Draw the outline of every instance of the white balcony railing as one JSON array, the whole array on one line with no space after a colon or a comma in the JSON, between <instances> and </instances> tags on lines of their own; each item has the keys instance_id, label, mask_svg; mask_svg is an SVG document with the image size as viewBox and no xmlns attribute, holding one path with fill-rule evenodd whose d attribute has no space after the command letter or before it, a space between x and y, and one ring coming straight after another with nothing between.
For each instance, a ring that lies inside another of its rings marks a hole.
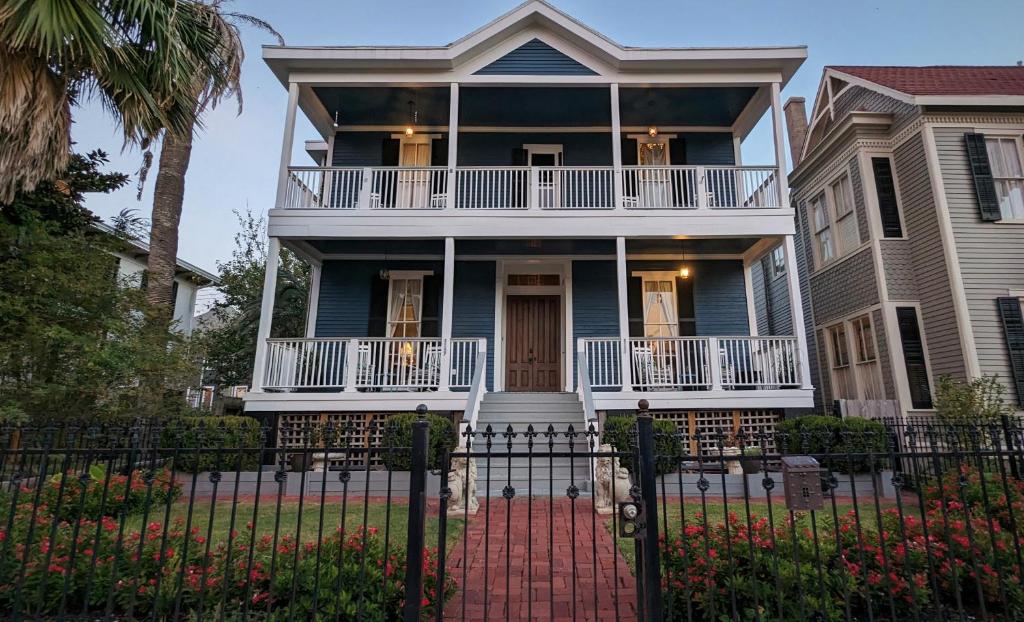
<instances>
[{"instance_id":1,"label":"white balcony railing","mask_svg":"<svg viewBox=\"0 0 1024 622\"><path fill-rule=\"evenodd\" d=\"M268 339L267 361L263 385L263 390L293 390L326 389L354 391L433 391L446 389L465 390L471 385L478 358L486 349L485 341L476 339L453 339L447 342L430 338L307 338L303 339ZM442 381L446 368L449 375L447 383Z\"/></svg>"},{"instance_id":2,"label":"white balcony railing","mask_svg":"<svg viewBox=\"0 0 1024 622\"><path fill-rule=\"evenodd\" d=\"M449 169L442 167L291 167L281 207L288 209L437 210L536 210L683 209L687 210L768 209L780 207L777 169L773 167L721 166L628 166L617 169L610 166L560 167L489 167L475 166Z\"/></svg>"},{"instance_id":3,"label":"white balcony railing","mask_svg":"<svg viewBox=\"0 0 1024 622\"><path fill-rule=\"evenodd\" d=\"M624 342L618 338L588 338L580 340L579 349L585 353L591 388L599 389L622 388L622 356L628 356L629 384L637 391L769 389L798 388L800 380L796 337L671 337L667 338L630 338Z\"/></svg>"}]
</instances>

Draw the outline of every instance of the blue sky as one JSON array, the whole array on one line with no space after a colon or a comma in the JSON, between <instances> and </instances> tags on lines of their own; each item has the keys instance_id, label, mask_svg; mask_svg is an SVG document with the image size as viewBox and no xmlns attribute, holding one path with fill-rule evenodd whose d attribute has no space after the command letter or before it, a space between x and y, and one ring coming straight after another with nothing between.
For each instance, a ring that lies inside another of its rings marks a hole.
<instances>
[{"instance_id":1,"label":"blue sky","mask_svg":"<svg viewBox=\"0 0 1024 622\"><path fill-rule=\"evenodd\" d=\"M668 0L555 0L555 5L621 44L641 46L705 46L808 45L809 58L784 91L782 97L805 96L810 107L824 64L1013 64L1024 57L1020 26L1024 21L1024 3L1019 0L949 1L876 0L871 2L728 0L705 2ZM259 45L273 42L269 36L248 29L245 34L247 57L243 70L244 112L238 117L233 102L211 112L197 138L187 179L179 256L211 271L230 254L238 222L231 211L249 208L264 214L274 198L286 93L261 60ZM519 4L518 0L373 0L236 0L230 8L261 17L276 26L288 44L444 44L460 37ZM123 151L119 133L105 113L93 104L74 111L73 136L79 150L102 148L111 155L111 169L134 173L142 158L136 150ZM127 207L149 216L155 170L141 202L136 200L134 184L113 195L90 197L86 205L104 219ZM770 119L765 117L744 144L744 161L751 164L772 162ZM310 123L300 118L292 163L307 164L301 141L317 137Z\"/></svg>"}]
</instances>

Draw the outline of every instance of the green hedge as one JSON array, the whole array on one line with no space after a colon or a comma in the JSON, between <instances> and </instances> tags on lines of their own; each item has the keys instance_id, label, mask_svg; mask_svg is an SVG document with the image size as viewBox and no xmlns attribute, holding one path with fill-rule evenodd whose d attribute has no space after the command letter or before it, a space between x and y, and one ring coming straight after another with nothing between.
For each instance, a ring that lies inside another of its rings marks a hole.
<instances>
[{"instance_id":1,"label":"green hedge","mask_svg":"<svg viewBox=\"0 0 1024 622\"><path fill-rule=\"evenodd\" d=\"M854 417L842 419L830 416L810 415L790 419L780 422L776 428L778 447L782 454L809 454L818 457L820 463L827 468L844 473L861 473L870 471L872 467L877 470L886 467L889 448L887 432L884 425L875 421Z\"/></svg>"},{"instance_id":2,"label":"green hedge","mask_svg":"<svg viewBox=\"0 0 1024 622\"><path fill-rule=\"evenodd\" d=\"M392 470L406 471L411 469L412 426L419 416L415 413L403 413L389 416L385 422L383 438L383 446L390 449L384 452L382 458L386 467ZM458 439L455 427L450 419L438 415L428 414L426 418L428 425L428 469L435 470L441 469L443 456L446 451L454 450L458 443Z\"/></svg>"},{"instance_id":3,"label":"green hedge","mask_svg":"<svg viewBox=\"0 0 1024 622\"><path fill-rule=\"evenodd\" d=\"M251 471L259 468L263 441L260 422L250 417L240 416L204 416L175 419L162 430L161 444L167 456L172 456L175 470L185 472L221 471Z\"/></svg>"},{"instance_id":4,"label":"green hedge","mask_svg":"<svg viewBox=\"0 0 1024 622\"><path fill-rule=\"evenodd\" d=\"M677 471L679 457L683 455L682 444L675 424L666 420L655 420L653 425L655 437L656 469L659 476ZM605 420L602 432L602 442L611 445L614 450L620 452L628 452L634 449L636 440L631 438L635 433L636 419L635 415L609 415ZM631 472L633 466L630 460L620 459L621 465Z\"/></svg>"}]
</instances>

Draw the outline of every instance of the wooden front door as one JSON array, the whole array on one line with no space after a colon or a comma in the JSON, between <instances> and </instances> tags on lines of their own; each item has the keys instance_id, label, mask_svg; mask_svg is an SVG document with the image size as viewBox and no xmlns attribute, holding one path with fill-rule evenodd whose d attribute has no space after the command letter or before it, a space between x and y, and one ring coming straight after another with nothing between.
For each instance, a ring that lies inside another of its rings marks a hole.
<instances>
[{"instance_id":1,"label":"wooden front door","mask_svg":"<svg viewBox=\"0 0 1024 622\"><path fill-rule=\"evenodd\" d=\"M547 295L512 295L507 297L506 314L506 378L505 387L507 391L561 391L561 362L560 297Z\"/></svg>"}]
</instances>

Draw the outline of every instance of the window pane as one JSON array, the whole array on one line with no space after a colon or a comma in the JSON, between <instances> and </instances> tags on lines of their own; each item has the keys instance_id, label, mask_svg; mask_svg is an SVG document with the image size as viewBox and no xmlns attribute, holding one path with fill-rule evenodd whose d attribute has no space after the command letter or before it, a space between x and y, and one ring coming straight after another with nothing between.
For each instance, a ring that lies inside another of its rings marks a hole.
<instances>
[{"instance_id":1,"label":"window pane","mask_svg":"<svg viewBox=\"0 0 1024 622\"><path fill-rule=\"evenodd\" d=\"M832 185L835 209L838 218L850 213L853 209L852 192L849 177L845 175Z\"/></svg>"},{"instance_id":2,"label":"window pane","mask_svg":"<svg viewBox=\"0 0 1024 622\"><path fill-rule=\"evenodd\" d=\"M1003 161L1006 168L1006 176L1021 177L1022 171L1017 141L1013 139L1003 139L1000 141L1003 154Z\"/></svg>"},{"instance_id":3,"label":"window pane","mask_svg":"<svg viewBox=\"0 0 1024 622\"><path fill-rule=\"evenodd\" d=\"M841 252L846 253L859 246L860 242L858 226L854 213L849 213L838 222L837 226L840 237L840 244Z\"/></svg>"}]
</instances>

